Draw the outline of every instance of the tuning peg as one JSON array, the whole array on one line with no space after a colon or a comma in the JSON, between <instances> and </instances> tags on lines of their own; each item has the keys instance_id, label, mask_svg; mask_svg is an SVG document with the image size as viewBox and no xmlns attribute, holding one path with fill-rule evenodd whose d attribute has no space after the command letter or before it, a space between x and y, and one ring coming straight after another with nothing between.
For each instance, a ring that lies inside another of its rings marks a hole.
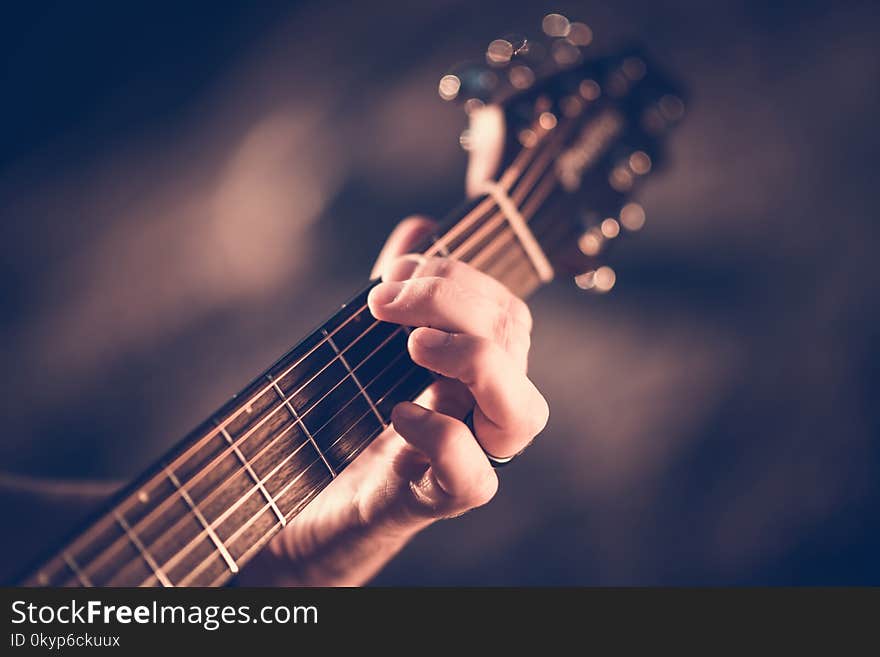
<instances>
[{"instance_id":1,"label":"tuning peg","mask_svg":"<svg viewBox=\"0 0 880 657\"><path fill-rule=\"evenodd\" d=\"M630 153L619 158L609 173L608 178L609 185L616 191L621 193L625 193L631 190L637 179L648 174L651 170L653 165L651 158L644 150L635 150Z\"/></svg>"},{"instance_id":2,"label":"tuning peg","mask_svg":"<svg viewBox=\"0 0 880 657\"><path fill-rule=\"evenodd\" d=\"M530 46L530 42L524 35L518 34L508 34L500 38L493 40L489 45L486 52L486 60L489 65L493 67L502 67L510 63L513 58L518 55L523 56L528 52Z\"/></svg>"},{"instance_id":3,"label":"tuning peg","mask_svg":"<svg viewBox=\"0 0 880 657\"><path fill-rule=\"evenodd\" d=\"M642 118L642 126L648 134L656 135L660 135L677 123L683 118L685 110L684 102L678 96L671 94L667 94L662 96L659 100L646 108L643 113Z\"/></svg>"},{"instance_id":4,"label":"tuning peg","mask_svg":"<svg viewBox=\"0 0 880 657\"><path fill-rule=\"evenodd\" d=\"M552 13L546 15L542 21L542 31L553 40L550 47L550 51L556 64L561 67L572 66L580 61L582 57L582 48L588 46L592 41L594 35L588 25L578 22L572 22L562 14Z\"/></svg>"},{"instance_id":5,"label":"tuning peg","mask_svg":"<svg viewBox=\"0 0 880 657\"><path fill-rule=\"evenodd\" d=\"M476 106L481 106L492 98L499 82L497 73L481 63L467 63L457 67L441 78L438 88L439 95L443 100L451 101L455 100L464 104L467 112Z\"/></svg>"},{"instance_id":6,"label":"tuning peg","mask_svg":"<svg viewBox=\"0 0 880 657\"><path fill-rule=\"evenodd\" d=\"M578 241L578 248L585 255L589 257L594 257L600 254L607 246L610 242L619 236L621 230L619 221L612 217L605 217L598 225L594 225L583 233Z\"/></svg>"},{"instance_id":7,"label":"tuning peg","mask_svg":"<svg viewBox=\"0 0 880 657\"><path fill-rule=\"evenodd\" d=\"M555 13L551 13L544 16L542 20L542 29L545 34L550 37L567 37L570 30L571 24L568 18L561 14Z\"/></svg>"},{"instance_id":8,"label":"tuning peg","mask_svg":"<svg viewBox=\"0 0 880 657\"><path fill-rule=\"evenodd\" d=\"M631 202L623 206L619 214L619 222L628 232L636 232L642 229L646 222L646 214L644 209L639 203Z\"/></svg>"},{"instance_id":9,"label":"tuning peg","mask_svg":"<svg viewBox=\"0 0 880 657\"><path fill-rule=\"evenodd\" d=\"M608 266L602 266L595 269L589 270L574 277L575 284L581 289L587 291L595 293L607 293L613 288L616 282L616 274L612 268Z\"/></svg>"}]
</instances>

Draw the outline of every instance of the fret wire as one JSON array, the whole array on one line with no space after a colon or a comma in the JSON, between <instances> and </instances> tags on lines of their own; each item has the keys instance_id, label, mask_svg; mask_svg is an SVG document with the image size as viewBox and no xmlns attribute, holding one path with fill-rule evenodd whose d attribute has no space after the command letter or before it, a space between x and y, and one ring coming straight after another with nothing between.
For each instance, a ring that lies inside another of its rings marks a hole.
<instances>
[{"instance_id":1,"label":"fret wire","mask_svg":"<svg viewBox=\"0 0 880 657\"><path fill-rule=\"evenodd\" d=\"M327 459L321 449L315 441L311 431L309 431L299 414L290 402L290 400L284 394L284 392L272 376L271 374L267 374L266 378L270 380L275 389L275 392L280 396L282 401L299 426L299 428L303 430L303 432L312 444L318 454L330 472L330 476L336 479L336 471ZM312 405L312 409L319 404L321 401L320 399Z\"/></svg>"},{"instance_id":2,"label":"fret wire","mask_svg":"<svg viewBox=\"0 0 880 657\"><path fill-rule=\"evenodd\" d=\"M256 474L253 469L250 462L245 458L238 446L224 426L221 430L221 432L227 442L234 448L234 452L245 468L251 478L256 484L278 517L283 526L286 524L286 520L277 505L274 499L268 492L260 479ZM229 478L223 481L224 484ZM237 476L238 472L232 476Z\"/></svg>"},{"instance_id":3,"label":"fret wire","mask_svg":"<svg viewBox=\"0 0 880 657\"><path fill-rule=\"evenodd\" d=\"M172 567L192 549L192 546L204 538L204 529L164 563L164 567ZM231 506L212 522L212 526L221 524L243 503L259 488L255 486L251 488ZM260 484L265 485L265 482L282 467L293 458L306 446L311 444L307 439L298 445L293 451L276 464L270 473L260 479ZM317 458L309 464L314 464L318 460ZM263 510L269 507L265 506Z\"/></svg>"},{"instance_id":4,"label":"fret wire","mask_svg":"<svg viewBox=\"0 0 880 657\"><path fill-rule=\"evenodd\" d=\"M66 564L75 575L76 577L84 587L93 587L93 585L89 578L81 568L71 554L66 550L62 550L62 557Z\"/></svg>"},{"instance_id":5,"label":"fret wire","mask_svg":"<svg viewBox=\"0 0 880 657\"><path fill-rule=\"evenodd\" d=\"M209 536L217 549L223 557L232 573L238 573L238 567L225 546L198 508L193 502L187 491L182 488L180 483L173 471L165 467L166 474L181 494L181 496L190 508L192 512Z\"/></svg>"},{"instance_id":6,"label":"fret wire","mask_svg":"<svg viewBox=\"0 0 880 657\"><path fill-rule=\"evenodd\" d=\"M337 355L361 393L376 416L383 428L387 427L388 424L379 412L373 401L367 393L364 387L361 383L358 377L352 369L347 360L324 328L322 332L327 338L331 347Z\"/></svg>"},{"instance_id":7,"label":"fret wire","mask_svg":"<svg viewBox=\"0 0 880 657\"><path fill-rule=\"evenodd\" d=\"M380 398L380 403L386 399L392 392L411 376L414 372L418 372L420 368L416 367L412 369L405 375ZM353 459L354 455L358 454L362 450L367 446L368 439L363 440L363 444L356 448L344 459L349 462ZM330 447L334 446L342 440L349 431L368 414L365 413L345 432L336 439ZM375 381L381 374L374 378Z\"/></svg>"},{"instance_id":8,"label":"fret wire","mask_svg":"<svg viewBox=\"0 0 880 657\"><path fill-rule=\"evenodd\" d=\"M269 507L263 506L257 513L253 515L240 527L228 539L232 544L242 532ZM316 457L298 474L293 478L281 492L282 494L291 486L301 479L308 471L310 467L321 460ZM205 559L193 569L187 577L181 582L181 586L186 586L189 580L197 574L201 568L214 558L214 554ZM180 553L185 555L186 548ZM175 558L181 557L177 554Z\"/></svg>"},{"instance_id":9,"label":"fret wire","mask_svg":"<svg viewBox=\"0 0 880 657\"><path fill-rule=\"evenodd\" d=\"M230 542L234 542L240 534L243 531L267 509L264 506L230 537ZM415 372L419 370L415 366L386 392L380 399L380 403ZM304 474L313 465L319 460L316 459L306 466L302 471L295 479L286 485L280 492L279 497ZM362 419L370 414L369 410L360 416L331 446L331 447L344 438L347 433L359 423ZM204 568L216 555L212 555L204 559L201 564L196 565L192 574L194 574ZM280 523L276 523L264 538L267 542L281 527ZM246 563L256 546L252 546L249 550L242 555L241 559L242 563ZM318 486L305 496L305 500L314 495L314 494L323 487ZM226 580L219 577L210 584L213 586ZM383 369L383 373L395 361L401 356L397 356L387 367ZM186 586L190 576L181 583L181 586ZM371 441L373 436L372 435L364 440L364 443ZM352 453L356 454L362 447ZM262 539L255 545L259 545ZM378 431L381 433L382 429Z\"/></svg>"},{"instance_id":10,"label":"fret wire","mask_svg":"<svg viewBox=\"0 0 880 657\"><path fill-rule=\"evenodd\" d=\"M214 525L218 526L259 488L256 487L251 488L211 523L212 529ZM275 465L275 466L268 474L261 478L260 483L264 484L285 464L298 453L305 445L316 444L308 439L299 444L294 451ZM201 540L203 532L194 537L176 554L163 564L166 569L172 567L196 541ZM366 362L396 335L399 330L399 327L378 346L360 363L354 368L356 369ZM406 352L401 352L390 362L367 384L368 386L396 362ZM220 488L218 487L202 501L203 504L210 501ZM358 398L358 394L345 404L343 408L348 406L352 401ZM272 443L279 438L277 437L261 449L265 450ZM223 483L236 474L240 474L243 470L238 470L237 472L226 479ZM328 395L331 389L314 405L316 405ZM170 528L172 531L180 521ZM338 382L333 389L339 386ZM330 447L336 444L337 440ZM281 496L275 495L276 498ZM307 413L302 416L307 416ZM323 429L325 425L320 428ZM315 462L314 460L310 465Z\"/></svg>"},{"instance_id":11,"label":"fret wire","mask_svg":"<svg viewBox=\"0 0 880 657\"><path fill-rule=\"evenodd\" d=\"M138 550L153 572L156 578L161 582L164 587L172 587L173 585L162 569L161 569L140 539L132 530L128 523L118 510L114 510L114 514L118 523L123 529L131 542Z\"/></svg>"},{"instance_id":12,"label":"fret wire","mask_svg":"<svg viewBox=\"0 0 880 657\"><path fill-rule=\"evenodd\" d=\"M476 207L469 214L458 223L450 233L456 232L454 229L462 230L465 223L472 223L475 212L480 206ZM323 344L319 343L313 346L307 353L302 356L284 372L290 372L308 356ZM332 335L353 319L367 307L364 306L348 318L329 334ZM228 423L233 419L241 414L242 410L240 409L224 421L223 426ZM261 392L255 395L252 399L252 401L257 399L268 390L268 387ZM194 448L190 448L187 452L182 453L177 459L182 459L186 454ZM209 438L210 434L204 437L200 442L203 442ZM248 405L244 404L242 408ZM467 220L471 218L471 222ZM427 251L430 252L431 248ZM450 255L454 256L454 253ZM366 330L370 330L371 327Z\"/></svg>"}]
</instances>

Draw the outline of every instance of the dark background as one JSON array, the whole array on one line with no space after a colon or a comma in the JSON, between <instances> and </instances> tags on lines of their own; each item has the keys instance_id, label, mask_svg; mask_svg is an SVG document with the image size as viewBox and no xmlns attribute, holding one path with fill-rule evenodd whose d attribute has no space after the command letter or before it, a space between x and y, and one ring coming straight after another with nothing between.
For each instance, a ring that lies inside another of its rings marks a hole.
<instances>
[{"instance_id":1,"label":"dark background","mask_svg":"<svg viewBox=\"0 0 880 657\"><path fill-rule=\"evenodd\" d=\"M436 82L453 62L478 56L489 41L513 28L537 31L542 14L555 9L592 25L599 48L635 37L690 87L687 119L670 144L669 167L651 178L639 195L649 214L645 231L614 257L619 283L608 297L589 297L563 279L536 296L532 375L551 403L551 424L526 457L503 473L501 493L490 506L425 531L376 580L384 584L629 584L880 583L878 353L876 274L880 20L872 3L562 2L443 2L192 4L53 4L5 12L0 23L0 194L3 488L28 488L31 476L53 477L64 517L7 493L1 559L7 571L77 520L79 501L61 480L86 477L113 482L132 477L313 326L363 281L387 231L408 213L442 214L461 200L465 157L456 143L465 117L436 96Z\"/></svg>"}]
</instances>

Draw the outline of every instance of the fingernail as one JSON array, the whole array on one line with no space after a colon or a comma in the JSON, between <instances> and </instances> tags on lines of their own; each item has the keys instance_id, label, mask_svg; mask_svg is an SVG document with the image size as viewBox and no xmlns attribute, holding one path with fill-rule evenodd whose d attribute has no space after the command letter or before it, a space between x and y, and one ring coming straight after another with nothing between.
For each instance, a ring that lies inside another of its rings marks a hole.
<instances>
[{"instance_id":1,"label":"fingernail","mask_svg":"<svg viewBox=\"0 0 880 657\"><path fill-rule=\"evenodd\" d=\"M402 290L404 286L404 282L385 282L379 284L371 290L368 296L368 303L380 306L386 306L390 304L395 300Z\"/></svg>"},{"instance_id":2,"label":"fingernail","mask_svg":"<svg viewBox=\"0 0 880 657\"><path fill-rule=\"evenodd\" d=\"M416 337L417 342L421 345L430 348L436 348L447 344L452 335L440 330L428 328L423 328L418 330Z\"/></svg>"},{"instance_id":3,"label":"fingernail","mask_svg":"<svg viewBox=\"0 0 880 657\"><path fill-rule=\"evenodd\" d=\"M421 419L430 413L430 411L416 404L408 402L402 402L393 408L393 414L398 416L404 419L413 420Z\"/></svg>"},{"instance_id":4,"label":"fingernail","mask_svg":"<svg viewBox=\"0 0 880 657\"><path fill-rule=\"evenodd\" d=\"M418 254L406 254L396 259L382 272L382 281L399 281L411 278L415 272L424 261L424 257Z\"/></svg>"}]
</instances>

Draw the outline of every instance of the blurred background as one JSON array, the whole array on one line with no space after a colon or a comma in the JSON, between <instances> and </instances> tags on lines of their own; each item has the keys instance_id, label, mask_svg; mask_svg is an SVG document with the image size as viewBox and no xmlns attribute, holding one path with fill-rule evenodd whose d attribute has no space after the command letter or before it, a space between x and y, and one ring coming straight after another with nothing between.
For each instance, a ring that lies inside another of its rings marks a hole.
<instances>
[{"instance_id":1,"label":"blurred background","mask_svg":"<svg viewBox=\"0 0 880 657\"><path fill-rule=\"evenodd\" d=\"M635 38L688 86L692 97L686 120L670 141L669 165L648 180L637 196L649 215L645 230L613 256L618 285L607 297L588 296L562 279L535 296L532 376L551 403L551 424L524 458L503 472L500 496L489 506L425 531L377 578L377 584L880 584L880 444L880 318L876 268L880 94L879 17L874 2L796 3L619 0L543 3L500 0L405 3L378 0L370 3L307 2L51 4L24 6L0 19L0 190L2 407L3 571L7 574L77 522L82 505L63 480L86 477L97 480L96 494L134 476L315 325L364 281L385 234L411 212L441 216L462 199L465 156L457 144L465 116L437 97L437 81L453 63L480 55L489 41L513 29L537 32L543 14L555 10L592 25L599 48ZM31 505L17 492L36 476L57 479L55 511Z\"/></svg>"}]
</instances>

